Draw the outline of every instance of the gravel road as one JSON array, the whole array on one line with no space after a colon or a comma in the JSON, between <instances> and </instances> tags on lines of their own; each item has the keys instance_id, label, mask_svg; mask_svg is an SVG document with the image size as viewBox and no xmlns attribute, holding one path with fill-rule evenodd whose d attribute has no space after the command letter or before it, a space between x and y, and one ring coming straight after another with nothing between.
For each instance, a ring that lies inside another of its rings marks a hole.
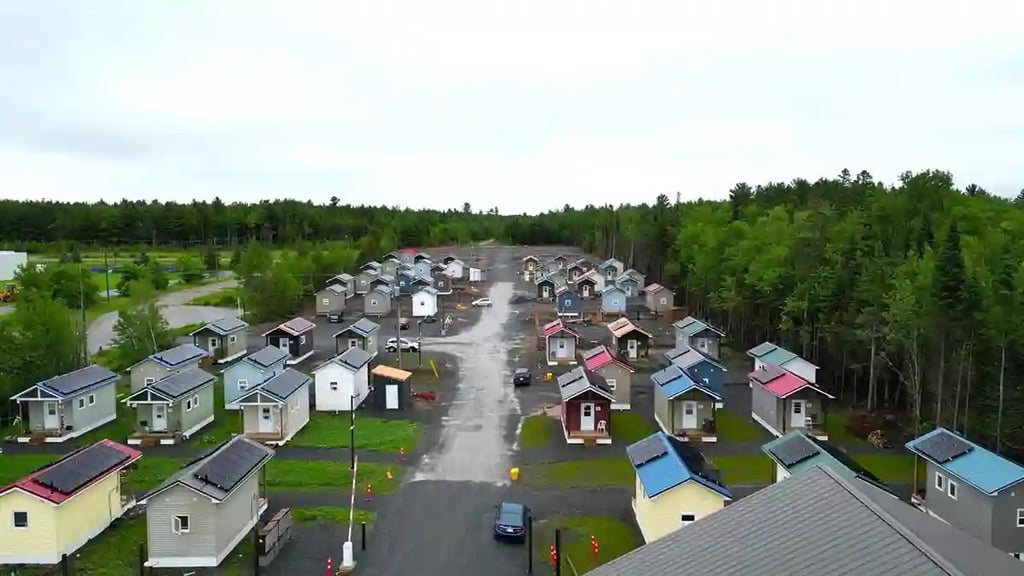
<instances>
[{"instance_id":1,"label":"gravel road","mask_svg":"<svg viewBox=\"0 0 1024 576\"><path fill-rule=\"evenodd\" d=\"M237 281L229 280L186 289L163 295L157 301L163 315L172 329L200 322L207 322L238 313L234 308L226 308L184 305L185 303L194 298L211 294L219 291L237 286ZM109 312L98 317L90 323L88 331L88 346L91 355L110 345L114 337L114 326L118 316L118 312Z\"/></svg>"}]
</instances>

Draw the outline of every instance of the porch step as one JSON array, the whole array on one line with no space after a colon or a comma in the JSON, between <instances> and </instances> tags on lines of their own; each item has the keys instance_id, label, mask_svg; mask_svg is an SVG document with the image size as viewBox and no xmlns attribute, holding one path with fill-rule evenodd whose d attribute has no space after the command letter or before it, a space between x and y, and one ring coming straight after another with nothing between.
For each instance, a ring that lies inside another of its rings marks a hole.
<instances>
[{"instance_id":1,"label":"porch step","mask_svg":"<svg viewBox=\"0 0 1024 576\"><path fill-rule=\"evenodd\" d=\"M583 440L583 445L586 446L596 446L597 444L597 438L595 437L589 436L591 437L585 437Z\"/></svg>"}]
</instances>

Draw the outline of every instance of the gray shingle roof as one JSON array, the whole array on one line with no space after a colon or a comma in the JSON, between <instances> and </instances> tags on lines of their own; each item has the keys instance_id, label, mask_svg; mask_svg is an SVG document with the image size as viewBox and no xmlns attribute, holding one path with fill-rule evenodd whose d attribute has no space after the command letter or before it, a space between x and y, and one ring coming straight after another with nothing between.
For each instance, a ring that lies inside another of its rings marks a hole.
<instances>
[{"instance_id":1,"label":"gray shingle roof","mask_svg":"<svg viewBox=\"0 0 1024 576\"><path fill-rule=\"evenodd\" d=\"M324 290L332 293L338 295L344 294L346 290L344 286L337 284L332 284L325 287Z\"/></svg>"},{"instance_id":2,"label":"gray shingle roof","mask_svg":"<svg viewBox=\"0 0 1024 576\"><path fill-rule=\"evenodd\" d=\"M72 395L77 392L106 381L112 381L117 379L118 375L107 369L97 365L91 365L68 373L62 374L40 382L36 385L46 388L64 396Z\"/></svg>"},{"instance_id":3,"label":"gray shingle roof","mask_svg":"<svg viewBox=\"0 0 1024 576\"><path fill-rule=\"evenodd\" d=\"M818 467L758 492L673 533L586 573L590 576L650 575L667 576L727 576L751 574L787 576L828 574L926 576L1001 576L1021 573L1020 561L977 541L861 480L846 480L830 470Z\"/></svg>"},{"instance_id":4,"label":"gray shingle roof","mask_svg":"<svg viewBox=\"0 0 1024 576\"><path fill-rule=\"evenodd\" d=\"M211 383L215 380L214 376L198 368L192 368L164 378L148 386L173 400L186 395L191 392Z\"/></svg>"},{"instance_id":5,"label":"gray shingle roof","mask_svg":"<svg viewBox=\"0 0 1024 576\"><path fill-rule=\"evenodd\" d=\"M315 324L309 320L302 317L296 317L276 327L294 335L298 335L313 329L315 328Z\"/></svg>"},{"instance_id":6,"label":"gray shingle roof","mask_svg":"<svg viewBox=\"0 0 1024 576\"><path fill-rule=\"evenodd\" d=\"M610 400L614 400L614 395L610 390L605 379L601 376L582 367L578 367L570 371L559 376L557 380L560 392L563 402L580 395L589 390L605 397Z\"/></svg>"},{"instance_id":7,"label":"gray shingle roof","mask_svg":"<svg viewBox=\"0 0 1024 576\"><path fill-rule=\"evenodd\" d=\"M189 334L194 335L206 330L210 330L220 335L227 335L241 330L248 327L248 323L245 322L236 317L228 316L208 323Z\"/></svg>"},{"instance_id":8,"label":"gray shingle roof","mask_svg":"<svg viewBox=\"0 0 1024 576\"><path fill-rule=\"evenodd\" d=\"M244 359L263 369L269 368L281 361L286 359L289 355L288 351L282 349L274 346L267 346L251 354Z\"/></svg>"},{"instance_id":9,"label":"gray shingle roof","mask_svg":"<svg viewBox=\"0 0 1024 576\"><path fill-rule=\"evenodd\" d=\"M378 324L366 318L362 318L333 335L336 337L340 335L351 331L361 337L368 337L380 328Z\"/></svg>"}]
</instances>

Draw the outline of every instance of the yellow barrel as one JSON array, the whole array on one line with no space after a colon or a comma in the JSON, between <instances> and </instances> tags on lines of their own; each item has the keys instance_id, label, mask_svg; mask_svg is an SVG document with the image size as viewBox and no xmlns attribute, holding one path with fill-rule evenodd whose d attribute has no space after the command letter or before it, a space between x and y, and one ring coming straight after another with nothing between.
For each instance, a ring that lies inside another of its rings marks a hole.
<instances>
[{"instance_id":1,"label":"yellow barrel","mask_svg":"<svg viewBox=\"0 0 1024 576\"><path fill-rule=\"evenodd\" d=\"M549 372L547 373L546 374L545 379L547 382L551 382L552 381L554 377L553 373Z\"/></svg>"},{"instance_id":2,"label":"yellow barrel","mask_svg":"<svg viewBox=\"0 0 1024 576\"><path fill-rule=\"evenodd\" d=\"M513 481L518 481L520 472L520 470L518 467L514 467L510 469L510 479Z\"/></svg>"}]
</instances>

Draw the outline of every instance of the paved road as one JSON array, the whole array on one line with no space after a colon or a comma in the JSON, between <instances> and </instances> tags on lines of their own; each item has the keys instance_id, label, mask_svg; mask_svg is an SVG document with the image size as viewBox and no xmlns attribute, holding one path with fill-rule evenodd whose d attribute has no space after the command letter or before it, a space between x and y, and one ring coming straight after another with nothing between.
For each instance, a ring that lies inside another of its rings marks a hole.
<instances>
[{"instance_id":1,"label":"paved road","mask_svg":"<svg viewBox=\"0 0 1024 576\"><path fill-rule=\"evenodd\" d=\"M0 306L0 316L13 312L15 308L14 305L3 305L5 306Z\"/></svg>"},{"instance_id":2,"label":"paved road","mask_svg":"<svg viewBox=\"0 0 1024 576\"><path fill-rule=\"evenodd\" d=\"M190 288L163 295L157 301L163 315L172 329L194 323L213 321L228 315L236 314L236 309L185 305L189 300L237 286L237 280L219 282ZM100 316L90 323L88 331L88 346L91 355L110 345L114 337L114 326L118 316L117 312L110 312Z\"/></svg>"}]
</instances>

